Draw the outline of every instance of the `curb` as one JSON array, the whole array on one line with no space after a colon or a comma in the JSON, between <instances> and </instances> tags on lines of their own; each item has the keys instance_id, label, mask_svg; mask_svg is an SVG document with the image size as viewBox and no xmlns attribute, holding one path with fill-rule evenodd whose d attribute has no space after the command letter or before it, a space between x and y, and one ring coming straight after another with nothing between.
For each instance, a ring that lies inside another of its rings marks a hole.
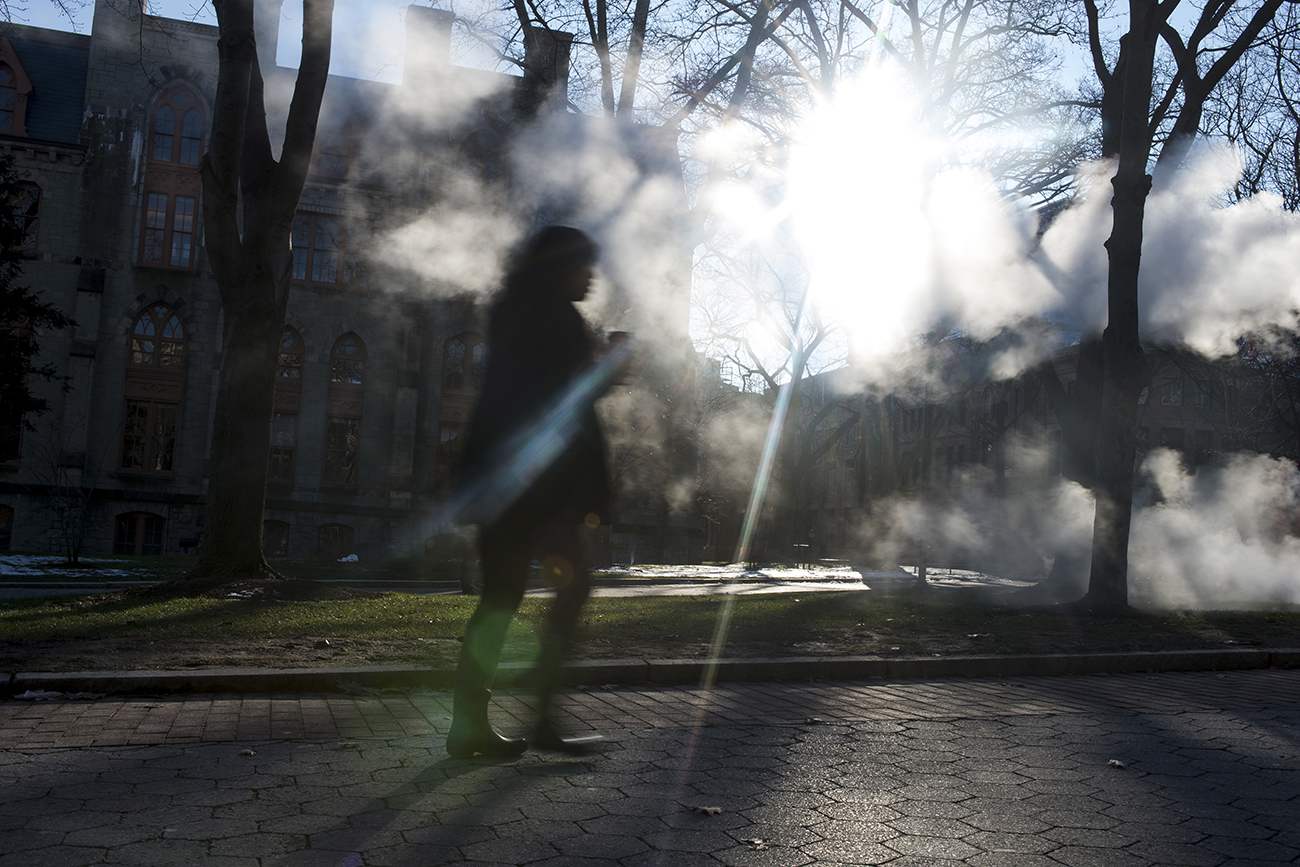
<instances>
[{"instance_id":1,"label":"curb","mask_svg":"<svg viewBox=\"0 0 1300 867\"><path fill-rule=\"evenodd\" d=\"M831 657L718 660L714 677L716 682L891 679L901 680L967 677L1019 677L1300 668L1300 649L1227 649L1100 654L886 659L867 657ZM30 690L113 694L258 693L334 693L373 690L451 689L455 670L393 665L325 668L285 669L228 668L224 669L102 672L17 673L4 676L3 694L14 695ZM569 680L573 685L644 684L693 686L701 684L708 667L708 661L672 659L574 661L568 665ZM502 664L497 683L506 687L518 681L529 669L524 663Z\"/></svg>"}]
</instances>

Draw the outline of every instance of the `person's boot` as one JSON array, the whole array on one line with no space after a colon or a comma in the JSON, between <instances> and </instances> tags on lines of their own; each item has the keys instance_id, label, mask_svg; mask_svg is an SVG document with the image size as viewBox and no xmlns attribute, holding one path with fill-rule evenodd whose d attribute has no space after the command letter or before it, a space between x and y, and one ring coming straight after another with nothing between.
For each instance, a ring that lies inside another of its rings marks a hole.
<instances>
[{"instance_id":1,"label":"person's boot","mask_svg":"<svg viewBox=\"0 0 1300 867\"><path fill-rule=\"evenodd\" d=\"M454 696L453 719L446 741L447 752L451 758L469 758L476 754L495 757L512 757L523 753L528 747L528 741L522 738L513 738L502 735L493 728L488 718L487 709L490 693L487 689L475 690L458 690Z\"/></svg>"},{"instance_id":2,"label":"person's boot","mask_svg":"<svg viewBox=\"0 0 1300 867\"><path fill-rule=\"evenodd\" d=\"M561 752L573 756L586 755L601 749L604 739L601 735L594 733L578 736L562 736L554 725L552 713L562 674L564 651L567 645L563 635L552 629L543 631L541 649L537 663L531 672L538 702L538 724L528 739L529 746L536 749Z\"/></svg>"}]
</instances>

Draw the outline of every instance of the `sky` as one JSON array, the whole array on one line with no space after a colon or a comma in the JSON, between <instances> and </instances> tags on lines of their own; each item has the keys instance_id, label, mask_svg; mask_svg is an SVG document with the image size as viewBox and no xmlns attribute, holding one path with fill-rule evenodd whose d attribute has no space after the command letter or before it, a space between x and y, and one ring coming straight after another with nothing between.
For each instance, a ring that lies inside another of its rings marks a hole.
<instances>
[{"instance_id":1,"label":"sky","mask_svg":"<svg viewBox=\"0 0 1300 867\"><path fill-rule=\"evenodd\" d=\"M393 82L400 82L405 35L403 19L409 0L336 0L331 70L334 74ZM19 0L27 5L26 13L15 11L14 20L29 25L89 34L91 30L94 3L87 0L71 23L50 0ZM301 0L285 0L278 49L278 65L296 68L300 54ZM212 5L202 0L150 0L149 9L154 15L216 24Z\"/></svg>"}]
</instances>

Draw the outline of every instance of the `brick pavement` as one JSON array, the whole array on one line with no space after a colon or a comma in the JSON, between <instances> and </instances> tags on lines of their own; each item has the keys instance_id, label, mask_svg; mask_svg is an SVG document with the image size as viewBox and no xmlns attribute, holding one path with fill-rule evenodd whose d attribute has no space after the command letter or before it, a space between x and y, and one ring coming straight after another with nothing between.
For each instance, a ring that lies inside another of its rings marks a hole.
<instances>
[{"instance_id":1,"label":"brick pavement","mask_svg":"<svg viewBox=\"0 0 1300 867\"><path fill-rule=\"evenodd\" d=\"M0 704L0 867L25 864L430 865L446 863L580 865L994 865L998 867L1280 864L1300 860L1300 671L1265 670L1244 672L936 681L721 685L709 693L687 688L610 688L574 692L568 705L573 728L589 725L607 733L610 751L580 760L533 752L513 761L450 761L440 747L450 711L447 694L246 698L211 696ZM498 724L519 731L530 717L526 696L500 696ZM691 811L705 806L722 808L715 816Z\"/></svg>"}]
</instances>

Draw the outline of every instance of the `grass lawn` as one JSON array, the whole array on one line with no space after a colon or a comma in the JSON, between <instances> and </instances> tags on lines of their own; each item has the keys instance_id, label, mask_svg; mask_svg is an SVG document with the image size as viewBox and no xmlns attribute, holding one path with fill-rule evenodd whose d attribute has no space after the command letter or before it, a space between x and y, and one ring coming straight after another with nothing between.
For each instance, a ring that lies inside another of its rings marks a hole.
<instances>
[{"instance_id":1,"label":"grass lawn","mask_svg":"<svg viewBox=\"0 0 1300 867\"><path fill-rule=\"evenodd\" d=\"M180 576L197 565L197 556L117 556L99 555L80 558L76 566L65 565L63 556L45 553L22 554L3 552L0 556L0 581L30 583L47 583L161 581ZM275 558L269 561L273 567L289 577L323 580L450 581L457 579L458 573L450 562L409 558L402 558L344 563L317 557Z\"/></svg>"},{"instance_id":2,"label":"grass lawn","mask_svg":"<svg viewBox=\"0 0 1300 867\"><path fill-rule=\"evenodd\" d=\"M293 667L328 664L420 663L454 665L463 626L476 600L471 597L387 593L370 598L324 602L276 602L241 599L152 599L117 595L49 597L0 601L0 671L207 667L237 665ZM1115 619L1001 607L970 593L933 590L925 594L850 590L737 597L723 655L728 657L813 655L921 656L1134 651L1259 646L1300 647L1300 609L1236 612L1141 612ZM709 655L722 596L592 598L585 612L583 638L574 655L587 658L701 658ZM507 647L507 659L527 660L535 650L534 626L544 615L546 599L526 598Z\"/></svg>"}]
</instances>

